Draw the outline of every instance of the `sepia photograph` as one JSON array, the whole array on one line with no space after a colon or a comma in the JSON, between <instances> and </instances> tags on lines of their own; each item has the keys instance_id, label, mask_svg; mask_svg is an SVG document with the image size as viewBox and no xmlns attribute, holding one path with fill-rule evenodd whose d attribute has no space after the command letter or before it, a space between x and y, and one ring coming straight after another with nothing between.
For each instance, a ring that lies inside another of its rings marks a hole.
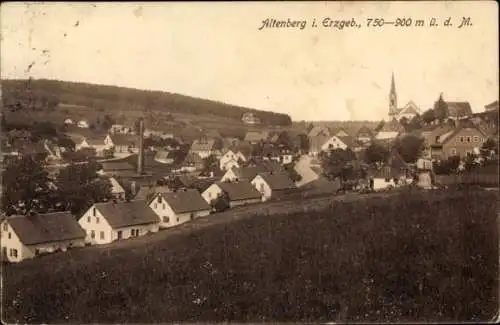
<instances>
[{"instance_id":1,"label":"sepia photograph","mask_svg":"<svg viewBox=\"0 0 500 325\"><path fill-rule=\"evenodd\" d=\"M323 323L494 323L500 321L499 160L499 56L498 3L494 1L290 1L209 2L10 2L0 5L0 181L0 233L1 321L6 324Z\"/></svg>"}]
</instances>

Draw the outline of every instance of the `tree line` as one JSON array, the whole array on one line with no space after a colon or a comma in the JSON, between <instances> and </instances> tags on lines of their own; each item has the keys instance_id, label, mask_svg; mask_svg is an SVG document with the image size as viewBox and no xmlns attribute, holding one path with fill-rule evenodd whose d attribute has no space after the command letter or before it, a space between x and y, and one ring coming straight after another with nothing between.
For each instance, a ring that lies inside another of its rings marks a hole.
<instances>
[{"instance_id":1,"label":"tree line","mask_svg":"<svg viewBox=\"0 0 500 325\"><path fill-rule=\"evenodd\" d=\"M144 108L150 110L167 111L173 113L198 114L211 115L238 120L240 120L244 112L252 112L261 119L263 124L272 125L291 125L292 121L289 115L246 108L214 101L202 99L171 93L159 91L151 91L120 87L60 81L56 80L36 79L38 80L3 80L2 83L4 95L3 104L13 110L33 106L35 102L50 102L50 105L38 105L38 107L54 108L59 102L90 107L107 110L134 110Z\"/></svg>"},{"instance_id":2,"label":"tree line","mask_svg":"<svg viewBox=\"0 0 500 325\"><path fill-rule=\"evenodd\" d=\"M94 203L111 200L111 183L107 179L99 177L97 171L101 168L97 162L92 161L81 164L71 164L60 170L56 177L51 178L46 168L45 161L35 156L26 155L19 157L12 157L6 161L6 167L2 174L2 183L3 191L1 201L2 210L8 215L14 214L43 213L53 211L70 211L76 215L81 214Z\"/></svg>"}]
</instances>

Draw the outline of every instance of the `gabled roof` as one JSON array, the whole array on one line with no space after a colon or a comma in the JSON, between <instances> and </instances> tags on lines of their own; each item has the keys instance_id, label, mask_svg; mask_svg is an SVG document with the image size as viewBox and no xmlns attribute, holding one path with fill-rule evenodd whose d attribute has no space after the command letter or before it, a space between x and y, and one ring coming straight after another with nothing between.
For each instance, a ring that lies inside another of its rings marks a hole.
<instances>
[{"instance_id":1,"label":"gabled roof","mask_svg":"<svg viewBox=\"0 0 500 325\"><path fill-rule=\"evenodd\" d=\"M349 136L337 136L337 138L343 142L346 146L350 148L354 146L355 142L355 139L352 137L348 135Z\"/></svg>"},{"instance_id":2,"label":"gabled roof","mask_svg":"<svg viewBox=\"0 0 500 325\"><path fill-rule=\"evenodd\" d=\"M367 137L371 138L373 137L373 133L367 126L363 125L358 131L356 135L356 137Z\"/></svg>"},{"instance_id":3,"label":"gabled roof","mask_svg":"<svg viewBox=\"0 0 500 325\"><path fill-rule=\"evenodd\" d=\"M262 166L252 166L248 167L232 168L233 173L236 175L239 180L252 180L257 174L262 173L268 171Z\"/></svg>"},{"instance_id":4,"label":"gabled roof","mask_svg":"<svg viewBox=\"0 0 500 325\"><path fill-rule=\"evenodd\" d=\"M31 216L20 216L18 215L10 217L7 220L22 243L26 245L30 245L77 239L85 239L85 232L80 226L74 216L67 212L57 212L55 213L40 214Z\"/></svg>"},{"instance_id":5,"label":"gabled roof","mask_svg":"<svg viewBox=\"0 0 500 325\"><path fill-rule=\"evenodd\" d=\"M223 182L218 182L216 183L227 195L230 201L235 201L253 199L261 198L261 193L257 191L253 185L248 181L240 181L236 182L227 183Z\"/></svg>"},{"instance_id":6,"label":"gabled roof","mask_svg":"<svg viewBox=\"0 0 500 325\"><path fill-rule=\"evenodd\" d=\"M160 193L168 192L171 190L166 186L141 186L139 190L134 199L137 200L148 200L148 198L151 194L151 197L149 197L149 200L151 200L155 194ZM148 204L151 202L147 202Z\"/></svg>"},{"instance_id":7,"label":"gabled roof","mask_svg":"<svg viewBox=\"0 0 500 325\"><path fill-rule=\"evenodd\" d=\"M257 132L259 131L248 131L245 136L245 141L256 142L254 141L259 141L263 140L263 141L267 140L269 136L269 132L265 131Z\"/></svg>"},{"instance_id":8,"label":"gabled roof","mask_svg":"<svg viewBox=\"0 0 500 325\"><path fill-rule=\"evenodd\" d=\"M261 176L269 186L272 190L279 190L292 189L296 188L296 186L292 180L291 180L287 174L283 173L269 173L265 172L267 173L260 173L259 176Z\"/></svg>"},{"instance_id":9,"label":"gabled roof","mask_svg":"<svg viewBox=\"0 0 500 325\"><path fill-rule=\"evenodd\" d=\"M498 110L499 108L499 101L497 100L493 101L492 103L485 105L485 109L488 110Z\"/></svg>"},{"instance_id":10,"label":"gabled roof","mask_svg":"<svg viewBox=\"0 0 500 325\"><path fill-rule=\"evenodd\" d=\"M132 145L137 146L139 143L139 136L120 134L111 134L109 135L114 145L124 146L128 145Z\"/></svg>"},{"instance_id":11,"label":"gabled roof","mask_svg":"<svg viewBox=\"0 0 500 325\"><path fill-rule=\"evenodd\" d=\"M97 203L93 205L103 216L112 228L118 228L155 223L158 222L158 218L152 209L148 206L146 201L142 200L136 200L128 202L116 202Z\"/></svg>"},{"instance_id":12,"label":"gabled roof","mask_svg":"<svg viewBox=\"0 0 500 325\"><path fill-rule=\"evenodd\" d=\"M110 162L102 162L102 169L105 171L111 171L130 170L135 170L135 167L127 162L121 161L112 162L114 161L108 161Z\"/></svg>"},{"instance_id":13,"label":"gabled roof","mask_svg":"<svg viewBox=\"0 0 500 325\"><path fill-rule=\"evenodd\" d=\"M419 114L420 109L418 107L414 102L410 100L398 113L399 114Z\"/></svg>"},{"instance_id":14,"label":"gabled roof","mask_svg":"<svg viewBox=\"0 0 500 325\"><path fill-rule=\"evenodd\" d=\"M453 139L461 130L466 129L474 129L479 133L485 137L487 136L484 134L476 127L473 125L469 124L467 125L461 125L458 127L448 132L440 137L440 143L441 145L446 143Z\"/></svg>"},{"instance_id":15,"label":"gabled roof","mask_svg":"<svg viewBox=\"0 0 500 325\"><path fill-rule=\"evenodd\" d=\"M160 194L165 200L169 205L175 213L186 213L190 212L210 210L210 206L208 204L197 190L193 189L189 189L187 190L178 191L174 192L160 193Z\"/></svg>"},{"instance_id":16,"label":"gabled roof","mask_svg":"<svg viewBox=\"0 0 500 325\"><path fill-rule=\"evenodd\" d=\"M124 188L121 185L114 177L110 177L109 180L109 181L111 184L111 190L112 194L123 193L125 192Z\"/></svg>"},{"instance_id":17,"label":"gabled roof","mask_svg":"<svg viewBox=\"0 0 500 325\"><path fill-rule=\"evenodd\" d=\"M309 131L308 136L309 137L313 137L317 136L322 132L323 132L327 135L325 136L330 136L331 132L329 129L329 128L321 126L315 126Z\"/></svg>"},{"instance_id":18,"label":"gabled roof","mask_svg":"<svg viewBox=\"0 0 500 325\"><path fill-rule=\"evenodd\" d=\"M86 138L82 141L85 141L88 145L93 146L104 145L104 138Z\"/></svg>"},{"instance_id":19,"label":"gabled roof","mask_svg":"<svg viewBox=\"0 0 500 325\"><path fill-rule=\"evenodd\" d=\"M469 102L452 102L446 101L447 106L448 108L449 116L456 117L463 117L472 115L472 113L471 106Z\"/></svg>"}]
</instances>

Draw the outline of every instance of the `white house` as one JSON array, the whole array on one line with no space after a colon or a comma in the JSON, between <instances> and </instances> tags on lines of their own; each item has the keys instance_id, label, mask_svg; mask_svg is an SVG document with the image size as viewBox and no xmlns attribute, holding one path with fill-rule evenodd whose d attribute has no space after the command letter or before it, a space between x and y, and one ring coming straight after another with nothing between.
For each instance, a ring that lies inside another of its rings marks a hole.
<instances>
[{"instance_id":1,"label":"white house","mask_svg":"<svg viewBox=\"0 0 500 325\"><path fill-rule=\"evenodd\" d=\"M63 251L73 247L81 247L85 245L85 233L76 220L69 212L59 212L55 213L51 213L28 216L23 216L17 215L6 218L1 223L1 247L4 260L12 262L17 262L35 257L41 254Z\"/></svg>"},{"instance_id":2,"label":"white house","mask_svg":"<svg viewBox=\"0 0 500 325\"><path fill-rule=\"evenodd\" d=\"M348 148L347 144L342 141L339 136L333 135L335 136L331 136L321 147L321 151L326 151L330 149L342 149L344 150Z\"/></svg>"},{"instance_id":3,"label":"white house","mask_svg":"<svg viewBox=\"0 0 500 325\"><path fill-rule=\"evenodd\" d=\"M229 183L223 182L219 182L215 183L210 186L202 193L202 197L204 198L206 202L210 204L216 199L223 194L225 194L229 200L229 204L231 208L237 206L255 203L258 203L262 201L262 196L260 192L256 190L250 182L246 181L240 181L238 182L233 182Z\"/></svg>"},{"instance_id":4,"label":"white house","mask_svg":"<svg viewBox=\"0 0 500 325\"><path fill-rule=\"evenodd\" d=\"M392 140L397 138L398 137L400 133L395 131L381 131L377 133L375 137L376 140Z\"/></svg>"},{"instance_id":5,"label":"white house","mask_svg":"<svg viewBox=\"0 0 500 325\"><path fill-rule=\"evenodd\" d=\"M91 148L95 149L97 155L99 156L103 154L104 150L108 150L112 147L108 144L106 144L103 138L84 138L81 143L76 144L75 149L77 151L84 148Z\"/></svg>"},{"instance_id":6,"label":"white house","mask_svg":"<svg viewBox=\"0 0 500 325\"><path fill-rule=\"evenodd\" d=\"M286 173L260 173L250 182L262 195L264 202L272 198L275 199L279 199L296 190L296 186Z\"/></svg>"},{"instance_id":7,"label":"white house","mask_svg":"<svg viewBox=\"0 0 500 325\"><path fill-rule=\"evenodd\" d=\"M74 123L72 119L68 118L66 120L65 118L64 124L67 125L73 125Z\"/></svg>"},{"instance_id":8,"label":"white house","mask_svg":"<svg viewBox=\"0 0 500 325\"><path fill-rule=\"evenodd\" d=\"M77 127L80 128L89 128L89 126L88 122L84 120L80 120L79 122L78 120Z\"/></svg>"},{"instance_id":9,"label":"white house","mask_svg":"<svg viewBox=\"0 0 500 325\"><path fill-rule=\"evenodd\" d=\"M114 198L118 200L125 200L125 191L123 187L120 184L114 177L110 177L109 180L109 181L111 184L111 193L113 197Z\"/></svg>"},{"instance_id":10,"label":"white house","mask_svg":"<svg viewBox=\"0 0 500 325\"><path fill-rule=\"evenodd\" d=\"M159 229L159 220L155 213L150 209L145 201L138 200L127 202L116 202L96 203L85 212L78 222L86 233L86 242L92 244L104 244L112 242L116 240L127 239L133 237L142 236L152 232L157 232Z\"/></svg>"},{"instance_id":11,"label":"white house","mask_svg":"<svg viewBox=\"0 0 500 325\"><path fill-rule=\"evenodd\" d=\"M149 207L155 212L160 223L160 228L166 228L175 226L197 218L209 215L211 208L196 189L187 189L183 190L156 193L149 203Z\"/></svg>"},{"instance_id":12,"label":"white house","mask_svg":"<svg viewBox=\"0 0 500 325\"><path fill-rule=\"evenodd\" d=\"M202 138L202 139L195 140L192 144L189 152L192 153L198 154L202 159L206 158L213 154L216 154L217 150L216 149L216 141L213 139L206 138Z\"/></svg>"},{"instance_id":13,"label":"white house","mask_svg":"<svg viewBox=\"0 0 500 325\"><path fill-rule=\"evenodd\" d=\"M109 132L112 134L131 134L133 133L133 129L130 127L120 124L114 124L110 127Z\"/></svg>"}]
</instances>

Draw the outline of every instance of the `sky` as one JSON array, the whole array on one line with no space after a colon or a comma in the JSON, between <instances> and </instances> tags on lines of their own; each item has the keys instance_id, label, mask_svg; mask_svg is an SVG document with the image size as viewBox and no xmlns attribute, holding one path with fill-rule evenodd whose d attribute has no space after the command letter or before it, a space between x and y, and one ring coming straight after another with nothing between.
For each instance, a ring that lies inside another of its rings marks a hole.
<instances>
[{"instance_id":1,"label":"sky","mask_svg":"<svg viewBox=\"0 0 500 325\"><path fill-rule=\"evenodd\" d=\"M469 101L474 111L483 111L485 106L499 97L498 36L498 9L495 1L443 2L293 2L142 3L2 3L0 16L1 32L1 78L43 78L94 83L173 92L253 108L289 114L295 120L379 120L387 115L391 73L395 75L398 103L402 108L410 99L423 110L430 108L441 92L446 100ZM381 18L392 22L396 17L418 19L437 18L440 27L397 27L391 24L380 27L366 27L367 18ZM260 28L267 18L281 20L307 20L307 28ZM350 20L354 17L361 27L339 29L322 27L323 19ZM472 26L457 28L463 17L470 17ZM453 27L443 27L442 23L448 17L452 18ZM314 17L319 27L310 27Z\"/></svg>"}]
</instances>

